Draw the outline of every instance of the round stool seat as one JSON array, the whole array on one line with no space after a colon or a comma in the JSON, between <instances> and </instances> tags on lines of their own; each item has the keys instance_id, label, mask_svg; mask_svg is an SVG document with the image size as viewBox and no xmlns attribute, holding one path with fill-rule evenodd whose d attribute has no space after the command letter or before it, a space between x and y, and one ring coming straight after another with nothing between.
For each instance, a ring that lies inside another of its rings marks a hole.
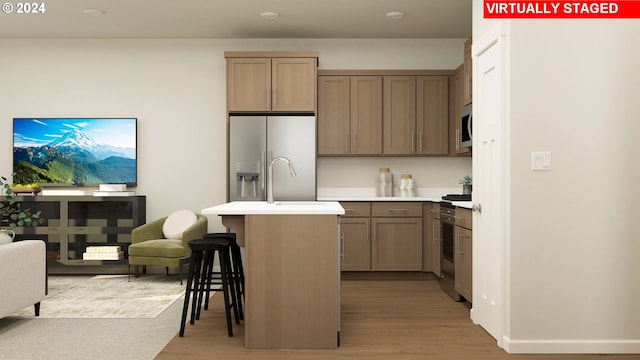
<instances>
[{"instance_id":1,"label":"round stool seat","mask_svg":"<svg viewBox=\"0 0 640 360\"><path fill-rule=\"evenodd\" d=\"M189 245L192 251L207 251L216 249L220 247L228 247L232 245L232 243L230 240L223 238L204 238L202 239L198 239L189 241Z\"/></svg>"}]
</instances>

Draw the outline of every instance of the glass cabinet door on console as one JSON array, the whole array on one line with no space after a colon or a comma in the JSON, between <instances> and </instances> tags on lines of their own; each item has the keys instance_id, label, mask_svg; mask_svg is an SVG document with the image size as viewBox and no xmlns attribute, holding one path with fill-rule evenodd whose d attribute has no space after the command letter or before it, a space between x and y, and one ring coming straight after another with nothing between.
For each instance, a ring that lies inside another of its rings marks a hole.
<instances>
[{"instance_id":1,"label":"glass cabinet door on console","mask_svg":"<svg viewBox=\"0 0 640 360\"><path fill-rule=\"evenodd\" d=\"M83 254L88 246L120 245L124 251L131 240L131 232L134 228L133 203L115 200L104 200L99 202L87 201L69 201L68 218L68 260L83 260Z\"/></svg>"},{"instance_id":2,"label":"glass cabinet door on console","mask_svg":"<svg viewBox=\"0 0 640 360\"><path fill-rule=\"evenodd\" d=\"M21 198L21 207L24 209L31 209L32 214L41 211L38 227L18 227L14 229L16 236L16 240L40 239L46 241L48 257L50 253L53 259L55 253L55 259L60 259L61 249L64 243L60 234L61 224L61 205L59 201L35 201L36 197L25 197Z\"/></svg>"},{"instance_id":3,"label":"glass cabinet door on console","mask_svg":"<svg viewBox=\"0 0 640 360\"><path fill-rule=\"evenodd\" d=\"M116 270L126 274L127 254L128 246L131 241L131 231L136 227L146 222L146 196L105 197L83 196L21 196L20 201L23 208L30 208L33 212L42 211L38 227L19 227L15 229L17 240L28 239L40 239L47 242L47 259L56 261L49 264L49 271L56 267L56 272L65 272L65 266L77 266L72 273L83 273L82 266L89 273L101 273L103 268L106 274ZM88 246L103 246L106 245L120 245L123 252L121 260L83 260L83 255ZM114 267L106 268L113 265L119 265Z\"/></svg>"}]
</instances>

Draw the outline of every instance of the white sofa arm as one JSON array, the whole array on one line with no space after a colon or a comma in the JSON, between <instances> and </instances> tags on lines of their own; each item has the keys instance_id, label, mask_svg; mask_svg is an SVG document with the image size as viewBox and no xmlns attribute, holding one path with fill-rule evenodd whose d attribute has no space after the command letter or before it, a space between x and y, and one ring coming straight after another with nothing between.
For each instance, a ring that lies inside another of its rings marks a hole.
<instances>
[{"instance_id":1,"label":"white sofa arm","mask_svg":"<svg viewBox=\"0 0 640 360\"><path fill-rule=\"evenodd\" d=\"M0 318L11 314L28 306L37 304L45 297L46 285L46 247L44 241L40 240L24 240L3 245L0 245Z\"/></svg>"}]
</instances>

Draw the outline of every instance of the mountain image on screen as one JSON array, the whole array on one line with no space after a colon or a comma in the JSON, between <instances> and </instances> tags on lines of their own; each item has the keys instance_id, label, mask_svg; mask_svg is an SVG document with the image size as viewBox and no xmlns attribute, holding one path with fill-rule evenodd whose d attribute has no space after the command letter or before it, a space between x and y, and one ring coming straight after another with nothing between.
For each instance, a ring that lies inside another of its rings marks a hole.
<instances>
[{"instance_id":1,"label":"mountain image on screen","mask_svg":"<svg viewBox=\"0 0 640 360\"><path fill-rule=\"evenodd\" d=\"M80 129L75 128L67 131L61 136L43 145L21 146L14 144L13 154L14 168L14 183L77 184L126 183L136 183L136 148L118 147L97 142Z\"/></svg>"}]
</instances>

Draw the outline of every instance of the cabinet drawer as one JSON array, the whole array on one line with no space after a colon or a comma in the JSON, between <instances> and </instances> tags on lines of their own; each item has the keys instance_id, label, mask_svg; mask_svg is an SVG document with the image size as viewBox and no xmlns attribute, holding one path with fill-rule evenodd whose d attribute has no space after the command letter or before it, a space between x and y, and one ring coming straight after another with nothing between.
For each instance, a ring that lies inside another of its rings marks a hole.
<instances>
[{"instance_id":1,"label":"cabinet drawer","mask_svg":"<svg viewBox=\"0 0 640 360\"><path fill-rule=\"evenodd\" d=\"M340 202L341 206L345 209L344 217L369 217L371 213L371 202Z\"/></svg>"},{"instance_id":2,"label":"cabinet drawer","mask_svg":"<svg viewBox=\"0 0 640 360\"><path fill-rule=\"evenodd\" d=\"M458 226L472 230L472 211L469 209L457 207L455 210L455 225Z\"/></svg>"},{"instance_id":3,"label":"cabinet drawer","mask_svg":"<svg viewBox=\"0 0 640 360\"><path fill-rule=\"evenodd\" d=\"M422 202L373 202L372 205L372 216L377 217L422 217Z\"/></svg>"}]
</instances>

